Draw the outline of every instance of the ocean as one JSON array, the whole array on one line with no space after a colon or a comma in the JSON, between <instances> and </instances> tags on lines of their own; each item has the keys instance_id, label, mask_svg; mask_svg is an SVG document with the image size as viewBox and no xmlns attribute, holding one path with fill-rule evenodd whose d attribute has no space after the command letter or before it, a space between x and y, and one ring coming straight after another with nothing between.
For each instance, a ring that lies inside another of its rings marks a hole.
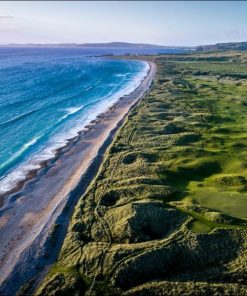
<instances>
[{"instance_id":1,"label":"ocean","mask_svg":"<svg viewBox=\"0 0 247 296\"><path fill-rule=\"evenodd\" d=\"M93 56L96 52L85 52L75 49L62 49L0 48L0 185L0 193L7 192L26 176L30 170L38 168L41 161L52 158L59 147L65 146L68 140L76 136L81 130L101 113L105 111L121 97L132 92L140 83L147 74L149 67L147 63L142 61L112 60L108 58Z\"/></svg>"}]
</instances>

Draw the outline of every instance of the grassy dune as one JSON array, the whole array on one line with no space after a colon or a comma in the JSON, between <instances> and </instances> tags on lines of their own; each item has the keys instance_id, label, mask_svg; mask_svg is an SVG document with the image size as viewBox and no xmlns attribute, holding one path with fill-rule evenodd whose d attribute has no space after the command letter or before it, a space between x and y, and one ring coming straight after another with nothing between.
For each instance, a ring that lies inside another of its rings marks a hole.
<instances>
[{"instance_id":1,"label":"grassy dune","mask_svg":"<svg viewBox=\"0 0 247 296\"><path fill-rule=\"evenodd\" d=\"M247 295L246 283L247 187L247 55L243 53L221 53L182 55L167 55L150 58L155 59L158 69L157 76L149 94L145 96L136 108L131 112L108 151L98 174L85 195L80 200L76 208L58 260L37 291L37 295L81 295L85 293L93 295Z\"/></svg>"}]
</instances>

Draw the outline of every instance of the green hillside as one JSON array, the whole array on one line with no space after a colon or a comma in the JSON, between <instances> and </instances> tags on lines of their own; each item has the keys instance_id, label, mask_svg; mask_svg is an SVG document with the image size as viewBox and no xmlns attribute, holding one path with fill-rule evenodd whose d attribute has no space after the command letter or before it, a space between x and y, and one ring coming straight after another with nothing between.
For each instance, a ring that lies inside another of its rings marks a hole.
<instances>
[{"instance_id":1,"label":"green hillside","mask_svg":"<svg viewBox=\"0 0 247 296\"><path fill-rule=\"evenodd\" d=\"M98 174L85 195L79 201L74 212L59 258L37 291L36 295L138 295L246 295L247 263L247 77L247 55L238 52L232 53L223 52L215 54L165 55L149 58L155 60L158 68L157 76L149 94L145 96L130 114L109 148Z\"/></svg>"}]
</instances>

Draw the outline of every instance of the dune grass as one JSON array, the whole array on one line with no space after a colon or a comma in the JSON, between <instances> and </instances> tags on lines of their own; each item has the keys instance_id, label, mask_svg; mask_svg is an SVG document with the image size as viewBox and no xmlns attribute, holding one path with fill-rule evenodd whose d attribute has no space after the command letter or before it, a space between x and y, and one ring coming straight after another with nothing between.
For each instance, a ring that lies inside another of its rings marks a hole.
<instances>
[{"instance_id":1,"label":"dune grass","mask_svg":"<svg viewBox=\"0 0 247 296\"><path fill-rule=\"evenodd\" d=\"M219 283L219 289L214 295L220 295L221 289L227 290L228 283L242 283L246 261L243 244L247 226L247 91L247 55L240 53L222 53L198 54L188 55L166 55L146 58L155 59L158 69L157 76L150 91L130 114L116 136L106 155L98 174L85 195L80 200L75 210L58 262L39 291L38 295L46 295L47 285L54 274L63 274L66 290L71 289L70 280L66 279L75 272L75 282L79 275L90 279L89 283L96 283L99 295L121 295L122 291L149 281L156 280L174 281L179 286L182 282L215 283ZM59 293L61 289L56 283L52 286ZM168 295L174 295L171 288Z\"/></svg>"},{"instance_id":2,"label":"dune grass","mask_svg":"<svg viewBox=\"0 0 247 296\"><path fill-rule=\"evenodd\" d=\"M246 93L247 89L247 80L244 74L247 70L245 56L236 54L227 54L222 61L222 57L202 54L201 56L193 55L185 58L173 56L158 59L159 73L155 86L147 99L143 100L138 108L131 115L114 146L124 148L116 155L123 157L120 168L121 172L116 171L116 179L127 179L144 176L171 188L171 195L162 198L168 202L176 201L191 202L235 217L247 219L247 186L246 182L247 174L246 150L247 142L247 114L245 110L247 103ZM198 216L192 228L197 231L201 229L210 231L221 226L214 223L209 226L202 216L199 224ZM127 180L124 185L128 187ZM111 158L116 157L112 153Z\"/></svg>"}]
</instances>

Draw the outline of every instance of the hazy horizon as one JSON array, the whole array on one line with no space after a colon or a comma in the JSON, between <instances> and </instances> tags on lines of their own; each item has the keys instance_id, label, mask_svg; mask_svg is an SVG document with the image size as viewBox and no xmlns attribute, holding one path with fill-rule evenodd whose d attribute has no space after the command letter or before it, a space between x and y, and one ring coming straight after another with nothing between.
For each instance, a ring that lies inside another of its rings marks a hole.
<instances>
[{"instance_id":1,"label":"hazy horizon","mask_svg":"<svg viewBox=\"0 0 247 296\"><path fill-rule=\"evenodd\" d=\"M116 2L110 1L88 1L78 2L74 1L62 2L52 1L46 2L24 1L12 2L2 1L0 5L0 44L4 45L12 43L23 44L31 43L42 44L77 43L96 43L119 42L154 44L164 46L193 46L226 42L239 42L247 40L246 16L247 2L235 1L231 2L223 1L206 1L202 2L170 1L165 2L153 1Z\"/></svg>"},{"instance_id":2,"label":"hazy horizon","mask_svg":"<svg viewBox=\"0 0 247 296\"><path fill-rule=\"evenodd\" d=\"M20 45L59 45L74 45L72 44L78 45L97 44L106 44L117 43L121 43L137 45L141 44L142 45L151 45L163 47L163 46L172 47L194 47L192 46L174 45L156 44L147 43L139 42L138 43L125 41L118 41L112 40L114 41L104 42L86 42L82 43L76 42L70 42L44 43L34 43L30 42L24 43L14 43L16 42L8 43L0 43L0 46Z\"/></svg>"}]
</instances>

